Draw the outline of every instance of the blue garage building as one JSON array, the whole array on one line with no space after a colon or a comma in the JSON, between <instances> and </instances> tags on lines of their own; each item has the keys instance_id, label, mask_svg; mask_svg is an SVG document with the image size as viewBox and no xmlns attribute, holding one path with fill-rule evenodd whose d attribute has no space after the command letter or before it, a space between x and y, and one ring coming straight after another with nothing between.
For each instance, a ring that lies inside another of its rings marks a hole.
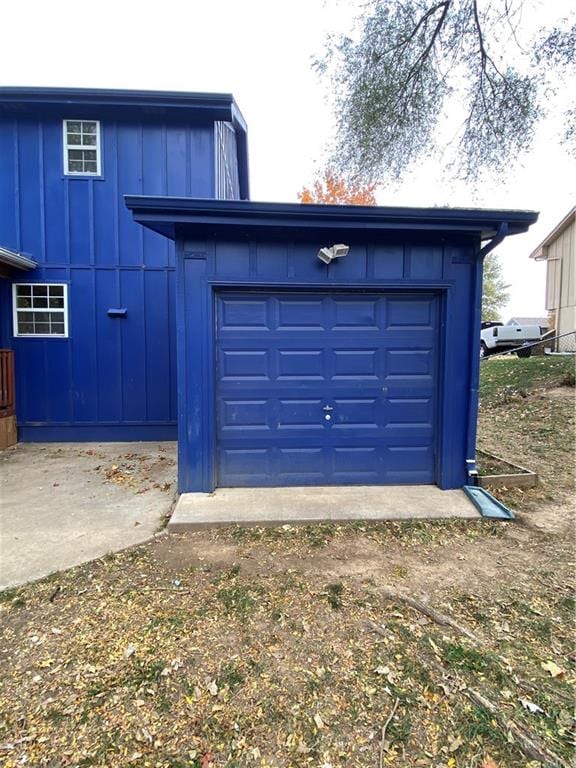
<instances>
[{"instance_id":1,"label":"blue garage building","mask_svg":"<svg viewBox=\"0 0 576 768\"><path fill-rule=\"evenodd\" d=\"M506 236L525 232L538 215L522 211L396 208L257 203L249 201L245 122L230 95L2 88L0 96L0 346L15 351L17 423L21 440L142 440L175 438L178 425L180 491L208 491L225 486L431 484L453 489L466 483L474 466L479 363L478 349L483 255Z\"/></svg>"},{"instance_id":2,"label":"blue garage building","mask_svg":"<svg viewBox=\"0 0 576 768\"><path fill-rule=\"evenodd\" d=\"M480 327L483 256L507 235L523 232L538 218L533 212L448 209L386 208L217 201L131 196L126 199L136 221L176 242L176 289L179 425L179 490L208 492L223 486L436 484L445 489L463 486L474 467L479 366L478 344ZM343 256L331 259L337 244Z\"/></svg>"}]
</instances>

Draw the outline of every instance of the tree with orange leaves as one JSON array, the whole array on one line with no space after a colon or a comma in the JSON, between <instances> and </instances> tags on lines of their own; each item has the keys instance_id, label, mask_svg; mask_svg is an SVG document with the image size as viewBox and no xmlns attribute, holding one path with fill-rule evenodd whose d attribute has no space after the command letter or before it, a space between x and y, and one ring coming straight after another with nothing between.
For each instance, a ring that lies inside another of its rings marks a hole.
<instances>
[{"instance_id":1,"label":"tree with orange leaves","mask_svg":"<svg viewBox=\"0 0 576 768\"><path fill-rule=\"evenodd\" d=\"M366 205L376 205L376 199L374 193L375 185L363 185L353 182L347 182L337 177L330 171L325 171L323 177L315 180L311 188L305 187L298 194L298 198L301 203L308 204L312 203L331 204Z\"/></svg>"}]
</instances>

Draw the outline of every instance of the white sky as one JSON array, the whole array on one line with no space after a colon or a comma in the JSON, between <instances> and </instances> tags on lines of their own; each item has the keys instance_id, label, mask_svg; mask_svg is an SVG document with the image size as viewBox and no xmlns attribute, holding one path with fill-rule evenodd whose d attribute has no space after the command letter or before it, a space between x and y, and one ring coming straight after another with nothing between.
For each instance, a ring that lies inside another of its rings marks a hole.
<instances>
[{"instance_id":1,"label":"white sky","mask_svg":"<svg viewBox=\"0 0 576 768\"><path fill-rule=\"evenodd\" d=\"M333 126L325 84L311 68L311 59L322 52L328 32L346 30L352 18L352 4L328 0L209 0L165 0L147 3L142 0L100 0L96 5L60 0L21 0L1 5L2 53L0 59L0 84L9 85L90 87L232 92L248 123L252 200L296 201L297 192L312 180L315 168L321 168ZM576 162L558 144L554 129L541 133L534 151L511 175L505 185L484 184L475 194L461 185L450 185L441 180L433 167L421 168L396 189L380 190L377 201L384 205L440 205L518 208L540 210L540 221L527 234L510 238L498 248L511 289L511 300L503 313L505 321L511 315L544 315L545 266L529 260L528 255L576 202ZM539 4L548 14L576 12L575 0L558 0Z\"/></svg>"}]
</instances>

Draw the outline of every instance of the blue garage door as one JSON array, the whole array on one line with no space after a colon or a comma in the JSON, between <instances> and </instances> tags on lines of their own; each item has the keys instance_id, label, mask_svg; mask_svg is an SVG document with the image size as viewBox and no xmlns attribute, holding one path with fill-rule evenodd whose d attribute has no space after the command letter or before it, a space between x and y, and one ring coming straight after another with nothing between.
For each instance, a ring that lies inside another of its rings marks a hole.
<instances>
[{"instance_id":1,"label":"blue garage door","mask_svg":"<svg viewBox=\"0 0 576 768\"><path fill-rule=\"evenodd\" d=\"M429 483L435 482L435 430L438 305L434 294L381 293L245 293L219 293L216 310L217 362L217 485L222 486L264 486Z\"/></svg>"}]
</instances>

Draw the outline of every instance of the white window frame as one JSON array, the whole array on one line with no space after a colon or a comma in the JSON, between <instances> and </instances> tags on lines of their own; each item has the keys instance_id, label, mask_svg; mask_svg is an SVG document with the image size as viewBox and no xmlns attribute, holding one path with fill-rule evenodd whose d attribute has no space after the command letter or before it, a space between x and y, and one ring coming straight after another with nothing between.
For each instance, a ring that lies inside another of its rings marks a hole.
<instances>
[{"instance_id":1,"label":"white window frame","mask_svg":"<svg viewBox=\"0 0 576 768\"><path fill-rule=\"evenodd\" d=\"M64 339L69 337L68 308L68 286L66 283L39 282L35 283L13 283L12 288L13 314L13 334L15 338L46 339ZM17 308L17 290L19 286L27 287L37 285L51 287L63 287L63 308ZM63 314L64 326L64 334L52 334L20 333L18 330L18 318L20 313L44 312L58 312Z\"/></svg>"},{"instance_id":2,"label":"white window frame","mask_svg":"<svg viewBox=\"0 0 576 768\"><path fill-rule=\"evenodd\" d=\"M94 177L101 176L101 128L99 120L95 120L83 118L65 118L62 123L63 137L63 159L64 175L75 177ZM68 144L68 135L67 124L71 122L92 123L96 124L96 145L74 145ZM69 150L95 150L96 154L97 172L85 172L71 171L69 168Z\"/></svg>"}]
</instances>

